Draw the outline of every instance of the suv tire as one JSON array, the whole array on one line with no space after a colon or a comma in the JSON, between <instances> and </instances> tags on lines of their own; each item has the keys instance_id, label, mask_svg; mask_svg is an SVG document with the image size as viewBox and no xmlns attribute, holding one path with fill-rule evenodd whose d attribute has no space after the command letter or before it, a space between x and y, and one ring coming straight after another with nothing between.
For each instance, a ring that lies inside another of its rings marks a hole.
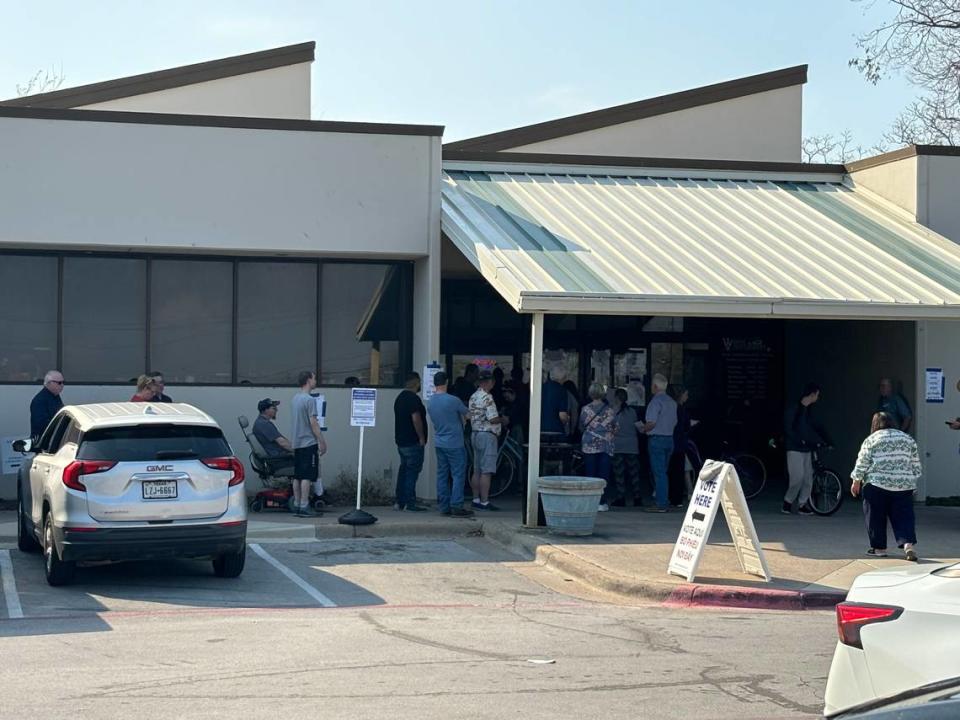
<instances>
[{"instance_id":1,"label":"suv tire","mask_svg":"<svg viewBox=\"0 0 960 720\"><path fill-rule=\"evenodd\" d=\"M40 544L36 539L32 532L27 529L26 522L26 517L24 511L22 498L18 491L18 503L17 518L18 522L17 533L17 544L20 551L27 553L37 553L41 548Z\"/></svg>"},{"instance_id":2,"label":"suv tire","mask_svg":"<svg viewBox=\"0 0 960 720\"><path fill-rule=\"evenodd\" d=\"M246 545L238 553L223 554L213 559L213 566L216 576L224 578L237 578L242 572L245 565Z\"/></svg>"},{"instance_id":3,"label":"suv tire","mask_svg":"<svg viewBox=\"0 0 960 720\"><path fill-rule=\"evenodd\" d=\"M72 562L66 562L61 559L56 547L53 536L53 526L52 513L48 513L44 519L43 532L44 567L46 579L50 586L59 586L68 584L73 581L76 565Z\"/></svg>"}]
</instances>

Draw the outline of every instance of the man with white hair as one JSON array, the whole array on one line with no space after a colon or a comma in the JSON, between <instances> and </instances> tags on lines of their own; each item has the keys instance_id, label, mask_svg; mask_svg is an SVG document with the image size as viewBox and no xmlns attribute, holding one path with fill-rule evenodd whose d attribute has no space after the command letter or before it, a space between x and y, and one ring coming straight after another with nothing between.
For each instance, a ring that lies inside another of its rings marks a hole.
<instances>
[{"instance_id":1,"label":"man with white hair","mask_svg":"<svg viewBox=\"0 0 960 720\"><path fill-rule=\"evenodd\" d=\"M46 373L43 386L31 401L30 410L31 437L35 440L41 436L49 423L64 405L61 395L64 384L63 374L56 370L51 370Z\"/></svg>"},{"instance_id":2,"label":"man with white hair","mask_svg":"<svg viewBox=\"0 0 960 720\"><path fill-rule=\"evenodd\" d=\"M543 389L541 409L541 433L548 433L565 434L567 424L570 419L568 407L568 393L562 384L567 376L566 369L559 364L550 369L549 378L543 385Z\"/></svg>"},{"instance_id":3,"label":"man with white hair","mask_svg":"<svg viewBox=\"0 0 960 720\"><path fill-rule=\"evenodd\" d=\"M652 398L647 406L643 429L648 438L648 452L651 470L655 485L655 507L644 507L645 512L668 512L668 469L670 458L673 452L673 435L677 422L677 404L666 392L669 382L665 375L655 374L651 383Z\"/></svg>"}]
</instances>

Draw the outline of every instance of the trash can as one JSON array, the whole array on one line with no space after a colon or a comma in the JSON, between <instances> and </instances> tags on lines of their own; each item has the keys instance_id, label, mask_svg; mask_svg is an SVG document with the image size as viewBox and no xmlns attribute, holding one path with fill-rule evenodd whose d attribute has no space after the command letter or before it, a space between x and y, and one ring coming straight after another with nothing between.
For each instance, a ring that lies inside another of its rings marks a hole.
<instances>
[{"instance_id":1,"label":"trash can","mask_svg":"<svg viewBox=\"0 0 960 720\"><path fill-rule=\"evenodd\" d=\"M604 479L575 476L548 476L539 478L538 488L544 510L547 528L552 533L561 535L584 536L592 534L600 500L606 484Z\"/></svg>"}]
</instances>

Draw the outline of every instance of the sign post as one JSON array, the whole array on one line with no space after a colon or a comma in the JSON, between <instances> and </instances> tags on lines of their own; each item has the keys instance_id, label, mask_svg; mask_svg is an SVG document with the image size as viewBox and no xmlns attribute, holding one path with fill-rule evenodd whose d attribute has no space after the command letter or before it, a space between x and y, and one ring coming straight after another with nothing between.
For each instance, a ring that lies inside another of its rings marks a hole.
<instances>
[{"instance_id":1,"label":"sign post","mask_svg":"<svg viewBox=\"0 0 960 720\"><path fill-rule=\"evenodd\" d=\"M361 509L364 432L365 427L376 427L376 405L377 393L376 389L362 388L351 388L351 404L350 425L360 429L357 482L356 501L355 509L344 514L338 519L338 523L355 526L377 523L377 518Z\"/></svg>"},{"instance_id":2,"label":"sign post","mask_svg":"<svg viewBox=\"0 0 960 720\"><path fill-rule=\"evenodd\" d=\"M736 470L732 464L707 459L701 471L668 567L668 573L685 577L688 582L692 582L709 538L718 511L722 506L732 538L742 572L759 576L769 583L771 577L740 483Z\"/></svg>"}]
</instances>

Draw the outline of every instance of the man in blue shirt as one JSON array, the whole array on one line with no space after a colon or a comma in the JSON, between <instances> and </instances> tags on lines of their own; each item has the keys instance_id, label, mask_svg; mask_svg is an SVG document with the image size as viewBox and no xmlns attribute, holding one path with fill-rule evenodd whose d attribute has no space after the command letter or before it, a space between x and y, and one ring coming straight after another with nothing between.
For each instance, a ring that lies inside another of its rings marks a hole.
<instances>
[{"instance_id":1,"label":"man in blue shirt","mask_svg":"<svg viewBox=\"0 0 960 720\"><path fill-rule=\"evenodd\" d=\"M434 376L435 393L428 403L427 411L434 428L434 441L437 459L437 485L438 507L442 514L460 518L471 517L474 513L463 508L467 458L464 443L464 420L470 411L459 398L447 392L448 379L446 373L441 371Z\"/></svg>"},{"instance_id":2,"label":"man in blue shirt","mask_svg":"<svg viewBox=\"0 0 960 720\"><path fill-rule=\"evenodd\" d=\"M892 416L896 424L896 428L905 432L909 432L912 421L912 412L908 403L899 393L895 392L894 384L891 378L881 378L879 385L879 391L880 395L877 407L877 412L884 412Z\"/></svg>"},{"instance_id":3,"label":"man in blue shirt","mask_svg":"<svg viewBox=\"0 0 960 720\"><path fill-rule=\"evenodd\" d=\"M566 378L566 369L558 365L551 369L548 380L543 384L541 411L541 433L550 433L565 434L567 425L570 419L568 393L562 384Z\"/></svg>"},{"instance_id":4,"label":"man in blue shirt","mask_svg":"<svg viewBox=\"0 0 960 720\"><path fill-rule=\"evenodd\" d=\"M669 383L665 376L658 374L653 377L651 385L653 397L647 406L645 419L644 430L648 437L648 451L651 470L654 479L656 507L643 510L653 512L668 512L668 466L674 447L673 435L677 424L677 404L666 392Z\"/></svg>"},{"instance_id":5,"label":"man in blue shirt","mask_svg":"<svg viewBox=\"0 0 960 720\"><path fill-rule=\"evenodd\" d=\"M47 372L44 378L44 385L31 401L30 412L31 437L36 441L43 433L49 423L64 404L61 395L64 385L63 375L58 370L52 370Z\"/></svg>"}]
</instances>

